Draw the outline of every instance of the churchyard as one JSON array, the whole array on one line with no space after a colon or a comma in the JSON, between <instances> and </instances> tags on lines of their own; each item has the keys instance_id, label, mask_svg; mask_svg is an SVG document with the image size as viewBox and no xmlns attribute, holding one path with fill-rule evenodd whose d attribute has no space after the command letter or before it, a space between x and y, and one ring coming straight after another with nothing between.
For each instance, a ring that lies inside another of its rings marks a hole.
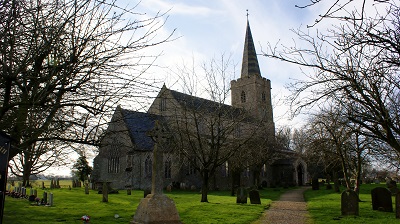
<instances>
[{"instance_id":1,"label":"churchyard","mask_svg":"<svg viewBox=\"0 0 400 224\"><path fill-rule=\"evenodd\" d=\"M143 197L143 191L133 190L131 195L128 195L126 190L120 190L118 194L108 194L108 202L102 202L102 195L95 190L91 190L86 195L84 186L69 189L72 181L60 181L60 189L50 189L50 181L45 181L45 189L41 189L42 181L38 181L33 184L39 198L43 197L43 191L53 194L53 206L35 205L35 202L30 202L26 199L21 199L6 197L5 209L3 223L16 223L20 224L29 223L82 223L81 217L85 215L90 216L90 223L130 223L140 201ZM215 191L209 193L209 203L200 203L201 194L197 191L185 190L174 190L170 192L165 192L168 197L174 200L182 222L187 223L228 223L261 224L258 220L266 209L270 206L271 202L278 199L283 192L291 189L278 188L260 189L261 204L250 204L249 198L246 204L238 204L236 196L231 196L229 191ZM395 197L391 195L393 212L385 212L381 209L373 210L371 191L379 187L386 188L386 184L363 184L360 191L359 216L349 215L350 216L341 215L341 193L337 193L332 190L326 190L324 185L318 190L311 190L311 186L305 193L311 224L330 223L393 223L400 222L395 216Z\"/></svg>"},{"instance_id":2,"label":"churchyard","mask_svg":"<svg viewBox=\"0 0 400 224\"><path fill-rule=\"evenodd\" d=\"M60 181L61 188L57 189L49 189L50 182L46 181L44 190L40 189L41 181L33 183L37 190L38 197L42 198L43 192L46 191L54 195L53 206L37 206L34 202L30 202L26 199L18 199L6 196L3 223L11 224L16 223L20 224L51 223L82 223L81 217L85 215L90 216L90 223L99 223L103 224L114 223L129 223L134 215L140 201L143 197L143 191L133 190L131 195L127 195L127 190L120 190L118 194L108 194L108 203L102 202L102 194L98 194L96 190L90 190L89 194L85 194L85 187L68 189L72 181ZM245 204L236 204L236 196L230 196L230 192L226 191L209 192L209 203L200 203L201 194L197 191L190 191L174 190L171 192L165 192L167 196L173 199L179 212L180 218L183 223L252 223L258 219L273 200L277 200L282 193L289 189L278 188L268 189L260 190L261 204L250 204L250 200Z\"/></svg>"},{"instance_id":3,"label":"churchyard","mask_svg":"<svg viewBox=\"0 0 400 224\"><path fill-rule=\"evenodd\" d=\"M359 207L359 215L357 216L352 215L346 216L341 215L341 193L345 189L342 186L340 193L336 193L332 190L326 190L324 186L317 190L307 190L305 193L305 199L307 202L307 207L314 224L339 223L341 224L345 223L352 224L361 223L365 224L400 223L400 219L396 219L395 212L395 197L391 195L392 201L392 207L394 212L384 212L383 209L373 210L371 191L378 187L382 187L386 189L386 184L362 184L360 190L359 196L361 201L358 203Z\"/></svg>"}]
</instances>

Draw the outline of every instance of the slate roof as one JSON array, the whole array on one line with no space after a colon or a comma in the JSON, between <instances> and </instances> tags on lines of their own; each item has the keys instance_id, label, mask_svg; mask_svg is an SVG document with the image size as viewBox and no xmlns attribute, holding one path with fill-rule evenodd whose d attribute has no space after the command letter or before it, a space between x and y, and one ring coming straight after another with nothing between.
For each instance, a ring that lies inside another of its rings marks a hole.
<instances>
[{"instance_id":1,"label":"slate roof","mask_svg":"<svg viewBox=\"0 0 400 224\"><path fill-rule=\"evenodd\" d=\"M244 109L238 108L225 104L223 104L209 100L198 97L193 96L176 91L170 90L173 97L181 106L190 110L195 110L201 113L209 113L207 114L218 112L222 112L224 117L231 118L239 118L242 120L251 121L255 121ZM242 116L245 116L246 119L243 119Z\"/></svg>"},{"instance_id":2,"label":"slate roof","mask_svg":"<svg viewBox=\"0 0 400 224\"><path fill-rule=\"evenodd\" d=\"M130 134L130 136L134 144L135 144L136 150L149 151L153 150L154 143L151 138L147 136L147 132L153 129L156 120L161 120L162 117L152 114L134 111L123 109L121 109L124 120Z\"/></svg>"},{"instance_id":3,"label":"slate roof","mask_svg":"<svg viewBox=\"0 0 400 224\"><path fill-rule=\"evenodd\" d=\"M249 23L247 19L247 24L245 40L243 55L242 63L241 78L244 78L252 76L261 76L261 74L259 66L256 52Z\"/></svg>"}]
</instances>

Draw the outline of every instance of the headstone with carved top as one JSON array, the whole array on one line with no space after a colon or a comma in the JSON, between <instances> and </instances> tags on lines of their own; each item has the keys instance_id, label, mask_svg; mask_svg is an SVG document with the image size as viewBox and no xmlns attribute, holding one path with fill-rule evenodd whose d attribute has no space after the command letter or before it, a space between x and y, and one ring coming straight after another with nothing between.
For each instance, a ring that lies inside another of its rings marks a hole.
<instances>
[{"instance_id":1,"label":"headstone with carved top","mask_svg":"<svg viewBox=\"0 0 400 224\"><path fill-rule=\"evenodd\" d=\"M143 223L143 224L154 223L167 223L172 224L177 223L181 223L178 212L175 205L173 201L162 193L163 187L163 168L163 152L161 151L163 144L170 135L159 123L156 119L155 125L153 130L148 132L148 136L149 136L153 139L154 145L152 165L153 170L152 175L152 186L151 193L141 200L134 216L133 221L131 221L131 224Z\"/></svg>"},{"instance_id":2,"label":"headstone with carved top","mask_svg":"<svg viewBox=\"0 0 400 224\"><path fill-rule=\"evenodd\" d=\"M358 216L359 214L359 200L358 196L356 192L352 190L347 190L341 193L341 214L344 215L353 215Z\"/></svg>"}]
</instances>

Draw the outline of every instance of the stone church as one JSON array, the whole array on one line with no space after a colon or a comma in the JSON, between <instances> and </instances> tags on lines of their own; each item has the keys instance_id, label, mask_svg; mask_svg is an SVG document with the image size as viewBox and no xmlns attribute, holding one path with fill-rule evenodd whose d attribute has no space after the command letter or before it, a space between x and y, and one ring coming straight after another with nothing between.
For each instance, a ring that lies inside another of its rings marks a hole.
<instances>
[{"instance_id":1,"label":"stone church","mask_svg":"<svg viewBox=\"0 0 400 224\"><path fill-rule=\"evenodd\" d=\"M138 189L151 189L152 163L152 154L154 143L148 135L149 131L153 129L156 120L161 121L172 120L175 113L185 107L196 107L200 105L207 105L207 109L214 107L222 107L217 102L193 96L169 89L164 85L146 113L124 109L118 106L115 111L99 148L99 152L94 161L94 170L91 178L93 182L111 182L111 187L119 189L129 188ZM275 138L275 128L273 118L271 95L271 80L262 77L260 70L249 23L247 22L241 73L241 77L231 81L231 99L232 105L221 105L228 111L244 110L248 115L247 123L257 124L262 123L267 128L265 139L270 139L272 145ZM306 164L290 149L276 148L280 156L265 162L262 166L258 166L259 172L250 172L249 168L245 168L240 174L240 185L247 186L253 186L257 178L259 185L267 186L304 185L308 180ZM178 187L193 186L199 189L201 185L201 179L198 172L193 167L190 162L185 161L173 148L167 146L163 152L164 180L164 186L172 185ZM227 161L215 174L211 180L212 184L220 189L231 189L233 184L230 169L231 165ZM253 161L249 160L247 164L251 167ZM173 127L169 131L174 132Z\"/></svg>"}]
</instances>

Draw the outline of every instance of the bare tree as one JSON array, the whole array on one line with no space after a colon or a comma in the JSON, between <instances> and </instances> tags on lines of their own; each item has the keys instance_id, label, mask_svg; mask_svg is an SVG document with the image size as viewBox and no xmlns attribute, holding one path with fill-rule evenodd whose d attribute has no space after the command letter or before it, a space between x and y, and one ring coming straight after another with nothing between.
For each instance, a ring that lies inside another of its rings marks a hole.
<instances>
[{"instance_id":1,"label":"bare tree","mask_svg":"<svg viewBox=\"0 0 400 224\"><path fill-rule=\"evenodd\" d=\"M333 1L323 0L309 0L309 4L295 5L295 7L300 8L309 8L319 4L327 3L327 10L322 12L312 25L308 25L308 27L312 27L319 23L324 19L335 19L347 21L349 17L341 12L350 12L348 11L356 12L357 17L354 17L358 20L364 20L365 12L367 8L371 7L377 3L386 3L390 4L391 3L395 4L395 1L391 0L373 0L373 2L367 2L367 0L337 0Z\"/></svg>"},{"instance_id":2,"label":"bare tree","mask_svg":"<svg viewBox=\"0 0 400 224\"><path fill-rule=\"evenodd\" d=\"M208 202L208 194L210 179L215 173L216 169L228 161L230 162L229 169L233 171L239 163L234 163L238 157L245 161L243 156L251 151L249 145L257 130L261 130L260 122L255 120L243 109L239 108L235 108L226 104L229 94L229 89L225 79L228 74L231 64L230 59L222 55L221 60L211 60L210 64L203 64L202 69L205 75L205 82L201 82L201 76L194 74L190 74L196 69L185 67L181 68L177 73L180 74L187 92L192 93L201 90L196 88L198 84L203 85L210 100L203 99L190 94L188 95L176 92L171 92L177 100L176 105L174 105L175 111L168 116L169 121L169 125L174 131L174 141L180 154L200 173L202 180L202 193L201 202ZM249 168L249 163L245 165Z\"/></svg>"},{"instance_id":3,"label":"bare tree","mask_svg":"<svg viewBox=\"0 0 400 224\"><path fill-rule=\"evenodd\" d=\"M362 168L363 164L367 163L372 149L374 146L375 141L370 138L361 135L360 127L354 126L352 124L349 120L342 116L340 112L340 107L329 107L331 108L321 110L319 113L311 118L310 126L309 130L312 137L310 142L315 150L322 151L326 156L327 161L339 161L346 185L347 189L351 188L350 178L354 177L356 181L355 184L355 190L359 192Z\"/></svg>"},{"instance_id":4,"label":"bare tree","mask_svg":"<svg viewBox=\"0 0 400 224\"><path fill-rule=\"evenodd\" d=\"M379 14L374 17L365 17L361 20L357 11L350 12L345 21L329 30L324 34L320 33L315 37L306 32L299 30L295 31L302 43L303 48L295 47L284 47L281 51L272 46L265 55L302 66L314 69L314 73L307 75L309 79L296 81L288 86L292 92L291 105L295 112L327 102L333 102L343 108L342 116L346 117L353 123L359 126L363 135L378 139L388 144L396 151L400 152L400 132L399 95L400 91L399 64L400 47L399 46L400 26L398 2L393 2L387 9L387 14Z\"/></svg>"},{"instance_id":5,"label":"bare tree","mask_svg":"<svg viewBox=\"0 0 400 224\"><path fill-rule=\"evenodd\" d=\"M52 141L43 141L41 142L36 142L28 148L24 150L20 153L15 156L11 159L9 168L11 173L17 177L21 177L23 181L23 186L30 186L30 176L40 174L47 170L51 167L56 166L64 166L69 165L67 161L71 152L73 152L69 146L61 145L59 143Z\"/></svg>"},{"instance_id":6,"label":"bare tree","mask_svg":"<svg viewBox=\"0 0 400 224\"><path fill-rule=\"evenodd\" d=\"M131 100L137 96L144 96L152 89L144 74L146 70L153 62L157 55L145 55L143 50L170 40L170 36L158 37L157 33L162 27L165 14L158 14L151 16L136 11L137 5L120 7L116 1L78 0L44 1L9 0L0 2L0 72L0 126L18 142L10 153L10 159L19 154L28 154L28 150L34 150L45 141L56 141L70 143L97 145L102 133L102 125L106 123L108 114L122 100Z\"/></svg>"}]
</instances>

